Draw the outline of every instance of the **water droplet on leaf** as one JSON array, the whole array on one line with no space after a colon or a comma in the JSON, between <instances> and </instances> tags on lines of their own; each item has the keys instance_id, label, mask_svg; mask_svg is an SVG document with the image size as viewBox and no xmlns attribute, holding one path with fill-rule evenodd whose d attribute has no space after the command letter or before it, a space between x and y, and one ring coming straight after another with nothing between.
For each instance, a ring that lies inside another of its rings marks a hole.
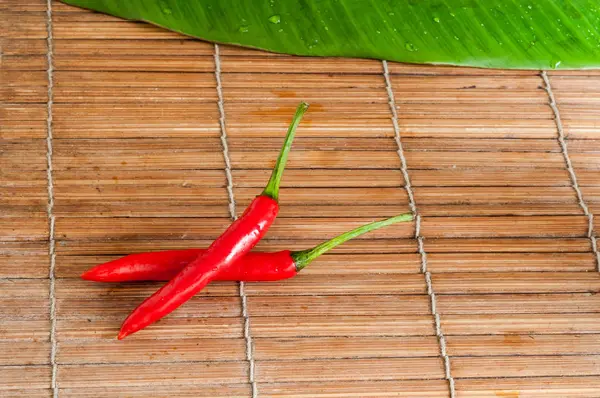
<instances>
[{"instance_id":1,"label":"water droplet on leaf","mask_svg":"<svg viewBox=\"0 0 600 398\"><path fill-rule=\"evenodd\" d=\"M274 15L273 15L268 19L269 21L270 22L274 24L279 24L281 22L281 18L280 15L276 15L278 14Z\"/></svg>"},{"instance_id":2,"label":"water droplet on leaf","mask_svg":"<svg viewBox=\"0 0 600 398\"><path fill-rule=\"evenodd\" d=\"M433 19L436 23L440 23L440 18L438 17L434 17Z\"/></svg>"},{"instance_id":3,"label":"water droplet on leaf","mask_svg":"<svg viewBox=\"0 0 600 398\"><path fill-rule=\"evenodd\" d=\"M408 42L406 44L405 42L405 47L408 51L412 52L417 51L417 49L412 43Z\"/></svg>"},{"instance_id":4,"label":"water droplet on leaf","mask_svg":"<svg viewBox=\"0 0 600 398\"><path fill-rule=\"evenodd\" d=\"M172 10L169 6L165 1L160 1L159 4L160 8L162 13L166 15L170 15L172 14Z\"/></svg>"},{"instance_id":5,"label":"water droplet on leaf","mask_svg":"<svg viewBox=\"0 0 600 398\"><path fill-rule=\"evenodd\" d=\"M247 33L249 31L249 27L245 25L243 25L239 27L238 31L241 33Z\"/></svg>"}]
</instances>

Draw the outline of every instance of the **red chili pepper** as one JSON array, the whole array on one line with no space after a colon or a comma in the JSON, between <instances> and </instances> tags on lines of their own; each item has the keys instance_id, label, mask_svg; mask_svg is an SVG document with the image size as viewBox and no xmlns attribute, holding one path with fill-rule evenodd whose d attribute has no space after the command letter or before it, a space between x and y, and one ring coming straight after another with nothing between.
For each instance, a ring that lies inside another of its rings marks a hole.
<instances>
[{"instance_id":1,"label":"red chili pepper","mask_svg":"<svg viewBox=\"0 0 600 398\"><path fill-rule=\"evenodd\" d=\"M294 276L311 262L325 252L343 243L360 235L394 223L412 220L412 214L403 214L398 216L364 225L340 235L309 250L292 252L288 250L268 253L250 252L231 266L223 269L212 280L225 281L243 281L247 282L264 281L276 281L290 278ZM83 279L100 282L157 281L170 280L188 264L206 250L200 249L188 249L132 254L113 261L98 265L87 271L82 275Z\"/></svg>"},{"instance_id":2,"label":"red chili pepper","mask_svg":"<svg viewBox=\"0 0 600 398\"><path fill-rule=\"evenodd\" d=\"M227 230L216 239L203 254L190 263L169 282L139 305L125 320L117 339L121 339L157 321L177 308L192 297L214 278L222 270L233 264L251 250L265 234L277 215L279 209L278 202L279 185L297 127L302 117L308 108L308 104L302 102L298 107L287 133L284 143L269 181L261 195L257 196L241 216L229 226Z\"/></svg>"}]
</instances>

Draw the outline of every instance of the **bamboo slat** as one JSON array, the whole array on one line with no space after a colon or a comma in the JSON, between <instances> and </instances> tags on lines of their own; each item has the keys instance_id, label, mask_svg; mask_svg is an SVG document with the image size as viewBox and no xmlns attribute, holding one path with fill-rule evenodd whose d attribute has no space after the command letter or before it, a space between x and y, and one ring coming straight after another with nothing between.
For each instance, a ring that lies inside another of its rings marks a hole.
<instances>
[{"instance_id":1,"label":"bamboo slat","mask_svg":"<svg viewBox=\"0 0 600 398\"><path fill-rule=\"evenodd\" d=\"M354 397L352 398L365 397L419 397L438 398L447 396L447 388L442 380L429 380L425 381L415 380L402 380L400 381L364 381L346 382L342 383L338 382L305 382L283 383L261 383L259 386L262 396L273 398L293 397L297 398L308 395L319 398L335 396Z\"/></svg>"},{"instance_id":2,"label":"bamboo slat","mask_svg":"<svg viewBox=\"0 0 600 398\"><path fill-rule=\"evenodd\" d=\"M370 337L356 338L338 337L316 338L296 338L281 340L269 338L254 339L255 355L256 360L284 360L299 359L360 358L409 357L438 357L438 347L436 338L432 336L426 337L408 337L404 338L392 337ZM323 350L324 345L328 347L327 351Z\"/></svg>"},{"instance_id":3,"label":"bamboo slat","mask_svg":"<svg viewBox=\"0 0 600 398\"><path fill-rule=\"evenodd\" d=\"M598 321L600 314L596 313L582 313L578 314L546 314L526 315L520 314L468 315L447 315L443 317L442 324L447 336L456 335L523 335L587 333L599 333Z\"/></svg>"},{"instance_id":4,"label":"bamboo slat","mask_svg":"<svg viewBox=\"0 0 600 398\"><path fill-rule=\"evenodd\" d=\"M165 386L155 385L150 389L146 386L95 387L81 389L76 387L60 389L61 396L70 398L79 397L116 396L123 395L130 397L166 397L170 396L196 398L214 398L218 397L229 398L244 398L248 396L250 392L249 388L245 385L241 384L233 385L192 385L173 385Z\"/></svg>"},{"instance_id":5,"label":"bamboo slat","mask_svg":"<svg viewBox=\"0 0 600 398\"><path fill-rule=\"evenodd\" d=\"M598 376L600 373L600 356L595 355L577 356L566 356L540 356L512 357L507 361L500 357L491 357L454 358L454 366L453 370L455 375L460 378L469 378L485 376L486 377L511 377L568 376Z\"/></svg>"},{"instance_id":6,"label":"bamboo slat","mask_svg":"<svg viewBox=\"0 0 600 398\"><path fill-rule=\"evenodd\" d=\"M0 309L0 397L55 397L82 397L253 397L253 387L260 398L407 397L450 397L447 373L456 385L455 398L515 397L600 397L599 280L586 211L600 214L600 131L598 127L600 75L597 71L548 71L571 164L585 205L581 204L559 142L557 120L540 72L390 64L388 77L380 61L290 56L220 45L221 94L217 90L215 46L143 23L129 22L53 1L49 21L45 0L0 0ZM265 184L297 102L308 99L312 107L301 124L282 184L280 215L257 250L302 250L366 222L411 210L396 139L399 134L413 198L421 216L418 232L416 222L392 226L343 245L314 262L296 278L273 283L247 283L242 296L236 282L213 283L170 316L122 342L114 338L124 317L161 283L96 284L78 279L83 270L129 253L206 246L230 223L228 187L231 183L237 216ZM52 136L53 230L48 218L47 142L49 118ZM48 23L52 30L52 84L48 84ZM232 181L226 173L221 134L226 134ZM443 333L448 358L443 358L437 332ZM387 84L394 95L395 129ZM54 253L54 284L49 279L52 249ZM420 254L416 231L423 237Z\"/></svg>"},{"instance_id":7,"label":"bamboo slat","mask_svg":"<svg viewBox=\"0 0 600 398\"><path fill-rule=\"evenodd\" d=\"M433 325L433 321L429 315L407 315L403 314L395 315L353 315L325 314L314 315L298 314L290 315L284 314L274 319L270 316L253 316L253 334L257 339L311 337L329 337L333 336L355 338L365 337L408 336L433 336L435 333ZM303 298L303 311L307 311Z\"/></svg>"},{"instance_id":8,"label":"bamboo slat","mask_svg":"<svg viewBox=\"0 0 600 398\"><path fill-rule=\"evenodd\" d=\"M503 336L450 336L447 341L448 345L449 355L456 356L477 356L500 355L594 355L599 353L599 336L595 334L573 335L512 335L508 334Z\"/></svg>"},{"instance_id":9,"label":"bamboo slat","mask_svg":"<svg viewBox=\"0 0 600 398\"><path fill-rule=\"evenodd\" d=\"M12 341L8 342L0 342L0 366L21 365L41 365L50 363L48 353L50 350L50 346L49 342L25 341Z\"/></svg>"},{"instance_id":10,"label":"bamboo slat","mask_svg":"<svg viewBox=\"0 0 600 398\"><path fill-rule=\"evenodd\" d=\"M144 331L144 337L153 341L162 340L168 340L172 346L179 339L200 339L211 338L232 341L243 337L243 321L238 317L224 317L220 316L210 317L199 318L185 317L172 319L168 322L159 322L152 328ZM66 342L89 341L99 341L115 343L114 338L121 326L112 319L84 318L76 319L58 319L57 324L57 340Z\"/></svg>"},{"instance_id":11,"label":"bamboo slat","mask_svg":"<svg viewBox=\"0 0 600 398\"><path fill-rule=\"evenodd\" d=\"M113 386L138 387L151 387L156 384L164 386L169 385L224 384L244 383L246 379L247 363L240 361L235 362L205 362L178 364L171 364L167 366L160 364L115 364L107 365L103 364L93 365L64 365L59 368L62 388L73 388L86 389L90 387L100 387L109 383Z\"/></svg>"},{"instance_id":12,"label":"bamboo slat","mask_svg":"<svg viewBox=\"0 0 600 398\"><path fill-rule=\"evenodd\" d=\"M503 378L481 379L466 379L457 381L458 390L461 391L459 397L501 397L516 398L520 397L535 398L539 397L566 398L580 398L598 395L599 388L597 377L594 376L590 377L563 377L557 378L547 377L525 378Z\"/></svg>"},{"instance_id":13,"label":"bamboo slat","mask_svg":"<svg viewBox=\"0 0 600 398\"><path fill-rule=\"evenodd\" d=\"M0 390L3 393L11 394L15 390L25 390L25 387L33 391L35 395L35 389L44 389L48 387L50 383L52 370L51 366L43 365L33 365L31 366L0 366L0 373L3 381Z\"/></svg>"},{"instance_id":14,"label":"bamboo slat","mask_svg":"<svg viewBox=\"0 0 600 398\"><path fill-rule=\"evenodd\" d=\"M100 364L115 363L160 363L171 364L180 362L199 361L234 361L244 356L245 348L245 342L243 338L233 339L202 338L198 339L186 338L176 342L171 339L159 340L135 340L122 344L114 339L106 341L91 340L81 341L63 341L58 344L58 353L57 361L61 364L69 365L84 364L92 362Z\"/></svg>"},{"instance_id":15,"label":"bamboo slat","mask_svg":"<svg viewBox=\"0 0 600 398\"><path fill-rule=\"evenodd\" d=\"M336 359L316 360L318 359L305 360L257 361L257 377L260 382L326 381L338 381L385 380L429 379L442 377L442 364L438 358L385 358L381 359L355 359L351 361ZM298 369L303 369L299 373Z\"/></svg>"},{"instance_id":16,"label":"bamboo slat","mask_svg":"<svg viewBox=\"0 0 600 398\"><path fill-rule=\"evenodd\" d=\"M242 384L230 384L222 385L180 385L158 386L153 386L151 390L144 386L99 387L85 388L67 388L59 390L62 397L82 397L115 396L124 395L128 397L166 397L171 396L197 398L213 398L217 397L230 398L243 398L248 396L249 390L247 386Z\"/></svg>"}]
</instances>

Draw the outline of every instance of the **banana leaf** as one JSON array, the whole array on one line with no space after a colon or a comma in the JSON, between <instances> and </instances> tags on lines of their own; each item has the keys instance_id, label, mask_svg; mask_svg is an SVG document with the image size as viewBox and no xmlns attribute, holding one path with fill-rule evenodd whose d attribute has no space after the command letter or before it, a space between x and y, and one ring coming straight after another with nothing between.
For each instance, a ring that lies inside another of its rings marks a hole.
<instances>
[{"instance_id":1,"label":"banana leaf","mask_svg":"<svg viewBox=\"0 0 600 398\"><path fill-rule=\"evenodd\" d=\"M128 19L144 21L194 37L213 42L231 44L294 55L352 57L382 59L411 63L442 64L493 68L522 69L580 69L600 67L600 0L235 0L64 0L64 2Z\"/></svg>"}]
</instances>

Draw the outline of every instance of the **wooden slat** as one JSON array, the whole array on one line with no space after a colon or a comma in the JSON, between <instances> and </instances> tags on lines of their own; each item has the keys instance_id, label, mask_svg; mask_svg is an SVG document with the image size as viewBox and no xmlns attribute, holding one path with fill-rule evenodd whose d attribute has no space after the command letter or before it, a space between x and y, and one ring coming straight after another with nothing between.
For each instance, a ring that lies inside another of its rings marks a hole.
<instances>
[{"instance_id":1,"label":"wooden slat","mask_svg":"<svg viewBox=\"0 0 600 398\"><path fill-rule=\"evenodd\" d=\"M0 16L0 35L4 38L16 38L39 39L43 39L47 37L46 20L46 15L42 12L34 12L20 13L12 12L11 8L6 8Z\"/></svg>"},{"instance_id":2,"label":"wooden slat","mask_svg":"<svg viewBox=\"0 0 600 398\"><path fill-rule=\"evenodd\" d=\"M22 39L8 38L0 37L0 45L3 50L3 55L36 55L45 54L47 51L47 46L46 39Z\"/></svg>"},{"instance_id":3,"label":"wooden slat","mask_svg":"<svg viewBox=\"0 0 600 398\"><path fill-rule=\"evenodd\" d=\"M23 242L8 242L0 244L0 278L45 278L48 274L48 251L46 245L42 243L36 246L24 244Z\"/></svg>"},{"instance_id":4,"label":"wooden slat","mask_svg":"<svg viewBox=\"0 0 600 398\"><path fill-rule=\"evenodd\" d=\"M550 313L598 313L598 304L600 300L595 293L572 293L560 294L518 294L478 295L438 296L438 309L441 314L527 314Z\"/></svg>"},{"instance_id":5,"label":"wooden slat","mask_svg":"<svg viewBox=\"0 0 600 398\"><path fill-rule=\"evenodd\" d=\"M286 314L276 317L252 315L252 334L258 338L282 338L320 336L413 336L434 335L433 320L430 315L337 315L333 314L327 315L300 314L293 316Z\"/></svg>"},{"instance_id":6,"label":"wooden slat","mask_svg":"<svg viewBox=\"0 0 600 398\"><path fill-rule=\"evenodd\" d=\"M52 367L41 365L34 365L32 366L0 366L0 376L3 381L0 385L0 392L8 394L11 394L13 390L26 389L45 389L50 387Z\"/></svg>"},{"instance_id":7,"label":"wooden slat","mask_svg":"<svg viewBox=\"0 0 600 398\"><path fill-rule=\"evenodd\" d=\"M429 313L427 295L402 295L392 296L376 295L370 296L364 295L362 296L317 296L295 297L291 296L275 297L268 297L260 296L248 298L248 308L250 316L266 316L275 317L282 316L347 315L419 315Z\"/></svg>"},{"instance_id":8,"label":"wooden slat","mask_svg":"<svg viewBox=\"0 0 600 398\"><path fill-rule=\"evenodd\" d=\"M478 238L470 239L454 238L428 239L426 243L427 252L431 253L435 252L454 253L544 253L565 252L578 253L591 251L591 245L589 239L583 238L504 238L482 239Z\"/></svg>"},{"instance_id":9,"label":"wooden slat","mask_svg":"<svg viewBox=\"0 0 600 398\"><path fill-rule=\"evenodd\" d=\"M0 341L0 366L19 365L40 365L49 364L50 360L49 356L50 348L50 343L45 341L43 342L37 342L25 341L21 342L17 341L3 342Z\"/></svg>"},{"instance_id":10,"label":"wooden slat","mask_svg":"<svg viewBox=\"0 0 600 398\"><path fill-rule=\"evenodd\" d=\"M441 294L469 294L492 293L540 293L569 292L583 292L596 293L600 291L600 274L596 272L533 272L527 273L516 272L512 273L496 273L474 274L453 273L433 275L433 285L436 291Z\"/></svg>"},{"instance_id":11,"label":"wooden slat","mask_svg":"<svg viewBox=\"0 0 600 398\"><path fill-rule=\"evenodd\" d=\"M42 55L11 55L7 56L3 56L2 61L2 69L6 71L33 71L46 70L48 65L46 56Z\"/></svg>"},{"instance_id":12,"label":"wooden slat","mask_svg":"<svg viewBox=\"0 0 600 398\"><path fill-rule=\"evenodd\" d=\"M598 333L600 329L598 321L600 317L600 313L581 313L577 314L542 314L528 315L516 314L470 315L444 315L441 319L443 329L447 335L506 334L512 335L544 333L549 334L588 333Z\"/></svg>"},{"instance_id":13,"label":"wooden slat","mask_svg":"<svg viewBox=\"0 0 600 398\"><path fill-rule=\"evenodd\" d=\"M581 376L592 375L596 376L600 375L600 356L594 355L587 356L536 356L510 357L509 361L506 357L475 357L453 358L452 365L453 374L459 378L490 377L519 377L542 376Z\"/></svg>"},{"instance_id":14,"label":"wooden slat","mask_svg":"<svg viewBox=\"0 0 600 398\"><path fill-rule=\"evenodd\" d=\"M61 388L83 388L109 386L143 387L150 388L154 385L171 385L244 383L246 380L247 366L246 362L202 362L198 363L172 364L167 367L161 364L85 365L66 365L60 366L58 376L61 381Z\"/></svg>"},{"instance_id":15,"label":"wooden slat","mask_svg":"<svg viewBox=\"0 0 600 398\"><path fill-rule=\"evenodd\" d=\"M19 0L0 0L0 9L3 10L21 11L32 12L40 12L46 10L46 3L42 0L32 0L25 3Z\"/></svg>"},{"instance_id":16,"label":"wooden slat","mask_svg":"<svg viewBox=\"0 0 600 398\"><path fill-rule=\"evenodd\" d=\"M49 316L49 299L45 298L44 299L38 298L33 299L26 297L8 298L0 297L0 318L3 322L5 319L14 320L29 319L33 319L37 320L42 319L47 319Z\"/></svg>"},{"instance_id":17,"label":"wooden slat","mask_svg":"<svg viewBox=\"0 0 600 398\"><path fill-rule=\"evenodd\" d=\"M329 382L325 381L319 382L265 383L260 383L259 385L261 396L271 398L299 398L308 395L317 398L326 398L338 396L349 397L353 398L374 396L381 397L416 397L439 398L446 397L448 388L445 382L441 380L406 380L384 381L341 381Z\"/></svg>"},{"instance_id":18,"label":"wooden slat","mask_svg":"<svg viewBox=\"0 0 600 398\"><path fill-rule=\"evenodd\" d=\"M143 332L143 338L150 338L155 340L164 339L171 341L182 338L187 339L202 339L206 338L225 339L243 338L243 322L242 318L216 316L218 317L192 317L184 318L170 317L167 321L159 322ZM61 341L78 340L114 340L120 328L120 321L113 319L78 319L57 319L57 339Z\"/></svg>"},{"instance_id":19,"label":"wooden slat","mask_svg":"<svg viewBox=\"0 0 600 398\"><path fill-rule=\"evenodd\" d=\"M87 387L83 388L77 387L60 389L60 397L76 398L106 396L118 396L123 395L127 397L170 397L211 398L221 397L228 398L247 398L249 393L249 386L237 384L233 385L195 385L171 385L167 386L153 385L151 389L144 385L136 386L102 387Z\"/></svg>"},{"instance_id":20,"label":"wooden slat","mask_svg":"<svg viewBox=\"0 0 600 398\"><path fill-rule=\"evenodd\" d=\"M5 298L30 297L31 298L41 298L47 296L48 290L48 280L30 279L4 279L0 281L0 297Z\"/></svg>"},{"instance_id":21,"label":"wooden slat","mask_svg":"<svg viewBox=\"0 0 600 398\"><path fill-rule=\"evenodd\" d=\"M364 294L369 295L375 292L380 295L393 294L414 294L425 293L425 286L422 275L416 274L359 275L330 275L324 278L320 275L309 275L301 274L289 280L271 283L267 282L260 282L248 284L245 290L247 295L252 296L277 295L359 295Z\"/></svg>"},{"instance_id":22,"label":"wooden slat","mask_svg":"<svg viewBox=\"0 0 600 398\"><path fill-rule=\"evenodd\" d=\"M212 57L202 56L191 56L183 58L165 57L159 56L133 57L125 55L109 57L101 56L85 56L71 55L67 58L56 58L54 65L58 70L81 71L91 71L95 70L112 71L135 71L144 70L156 72L164 71L171 72L211 72L214 68ZM63 32L59 29L55 34L59 35ZM164 33L159 31L161 37Z\"/></svg>"},{"instance_id":23,"label":"wooden slat","mask_svg":"<svg viewBox=\"0 0 600 398\"><path fill-rule=\"evenodd\" d=\"M30 340L37 342L48 341L50 333L50 324L49 320L16 319L2 319L2 327L0 330L0 341L7 340Z\"/></svg>"},{"instance_id":24,"label":"wooden slat","mask_svg":"<svg viewBox=\"0 0 600 398\"><path fill-rule=\"evenodd\" d=\"M214 88L202 88L198 89L192 88L135 88L129 87L120 89L116 87L102 87L98 88L92 87L62 88L60 87L53 91L56 103L64 102L73 103L109 103L117 100L122 103L156 103L165 102L169 103L176 102L210 102L216 100L216 94ZM28 93L19 94L24 96Z\"/></svg>"},{"instance_id":25,"label":"wooden slat","mask_svg":"<svg viewBox=\"0 0 600 398\"><path fill-rule=\"evenodd\" d=\"M140 40L119 38L119 40L90 39L80 38L58 39L54 40L54 53L58 57L76 55L80 56L115 55L140 55L144 56L148 55L155 56L163 55L167 56L212 55L214 51L214 46L209 43L196 40L190 40L180 36L176 42L166 39L160 39L144 38ZM57 79L57 85L61 85L65 82L61 77L66 75L66 72L57 71L55 75ZM104 75L100 72L95 71L86 74L96 76L100 78ZM183 79L186 78L178 74L176 79ZM71 85L77 81L71 81ZM158 80L155 84L161 84Z\"/></svg>"},{"instance_id":26,"label":"wooden slat","mask_svg":"<svg viewBox=\"0 0 600 398\"><path fill-rule=\"evenodd\" d=\"M358 337L348 338L344 337L332 338L301 338L280 340L276 339L253 339L254 345L254 359L259 360L281 360L304 359L349 358L420 357L436 357L439 351L435 336L424 337L393 338L385 337ZM327 351L323 351L323 347L328 347Z\"/></svg>"},{"instance_id":27,"label":"wooden slat","mask_svg":"<svg viewBox=\"0 0 600 398\"><path fill-rule=\"evenodd\" d=\"M460 392L458 396L469 397L495 398L501 396L515 398L519 397L538 398L585 398L598 395L600 391L600 379L596 376L588 377L544 377L500 378L470 379L461 379L456 381L457 388Z\"/></svg>"},{"instance_id":28,"label":"wooden slat","mask_svg":"<svg viewBox=\"0 0 600 398\"><path fill-rule=\"evenodd\" d=\"M438 398L447 397L447 386L445 381L439 380L398 380L396 381L359 381L313 382L271 383L260 383L259 385L261 396L271 398L298 398L308 396L318 398L326 398L338 396L349 397L355 398L373 396L382 397L417 397Z\"/></svg>"},{"instance_id":29,"label":"wooden slat","mask_svg":"<svg viewBox=\"0 0 600 398\"><path fill-rule=\"evenodd\" d=\"M243 338L233 339L228 339L200 338L202 339L168 340L148 340L132 339L125 342L113 341L64 341L59 344L57 360L60 364L113 363L145 363L166 362L170 363L196 361L230 361L242 358L245 352L245 342Z\"/></svg>"},{"instance_id":30,"label":"wooden slat","mask_svg":"<svg viewBox=\"0 0 600 398\"><path fill-rule=\"evenodd\" d=\"M6 396L10 398L28 398L32 397L37 398L52 398L52 391L49 389L29 389L25 387L25 388L14 389L7 392Z\"/></svg>"},{"instance_id":31,"label":"wooden slat","mask_svg":"<svg viewBox=\"0 0 600 398\"><path fill-rule=\"evenodd\" d=\"M529 253L525 254L509 253L466 253L428 253L428 268L433 272L485 272L536 271L594 271L596 263L593 253Z\"/></svg>"},{"instance_id":32,"label":"wooden slat","mask_svg":"<svg viewBox=\"0 0 600 398\"><path fill-rule=\"evenodd\" d=\"M574 335L530 335L508 334L503 336L450 336L447 340L448 354L452 356L524 355L594 355L600 353L600 340L596 334Z\"/></svg>"},{"instance_id":33,"label":"wooden slat","mask_svg":"<svg viewBox=\"0 0 600 398\"><path fill-rule=\"evenodd\" d=\"M46 221L43 217L25 218L9 217L11 218L2 218L3 228L0 229L0 241L36 241L47 240L48 230L48 226Z\"/></svg>"},{"instance_id":34,"label":"wooden slat","mask_svg":"<svg viewBox=\"0 0 600 398\"><path fill-rule=\"evenodd\" d=\"M439 358L421 358L417 359L407 358L396 359L387 358L378 360L366 359L356 359L351 361L343 360L304 360L256 361L256 377L259 382L327 381L344 380L358 381L363 380L394 380L442 378L442 365ZM298 372L301 367L302 371Z\"/></svg>"}]
</instances>

